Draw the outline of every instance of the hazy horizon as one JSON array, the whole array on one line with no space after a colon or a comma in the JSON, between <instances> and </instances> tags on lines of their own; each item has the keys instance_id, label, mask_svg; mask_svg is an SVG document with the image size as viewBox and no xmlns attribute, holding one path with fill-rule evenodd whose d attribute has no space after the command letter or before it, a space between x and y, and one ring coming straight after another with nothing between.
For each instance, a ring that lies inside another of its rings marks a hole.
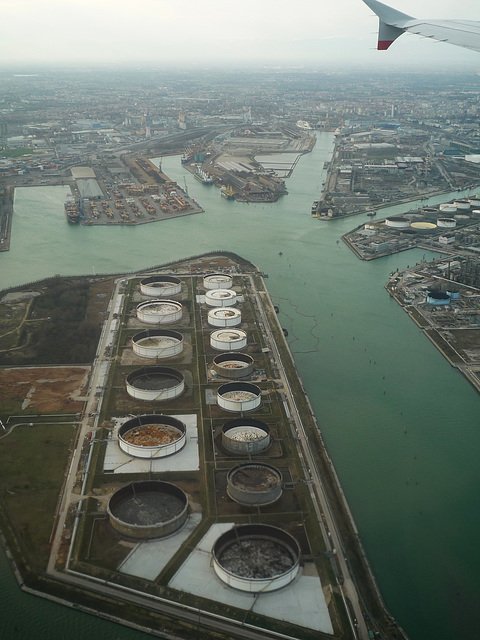
<instances>
[{"instance_id":1,"label":"hazy horizon","mask_svg":"<svg viewBox=\"0 0 480 640\"><path fill-rule=\"evenodd\" d=\"M3 70L56 66L62 68L85 66L139 66L164 67L197 65L215 67L238 66L323 67L334 70L345 69L385 70L392 69L480 69L480 53L408 34L402 35L387 52L376 52L378 20L361 0L342 0L336 3L299 1L293 6L281 0L265 0L261 3L244 0L239 4L208 0L201 3L184 0L181 4L167 0L140 0L134 4L122 0L82 1L45 0L41 4L30 0L5 0L2 6L3 30L0 51ZM416 17L479 19L478 4L470 0L423 0L419 3L409 0L387 0L387 4Z\"/></svg>"}]
</instances>

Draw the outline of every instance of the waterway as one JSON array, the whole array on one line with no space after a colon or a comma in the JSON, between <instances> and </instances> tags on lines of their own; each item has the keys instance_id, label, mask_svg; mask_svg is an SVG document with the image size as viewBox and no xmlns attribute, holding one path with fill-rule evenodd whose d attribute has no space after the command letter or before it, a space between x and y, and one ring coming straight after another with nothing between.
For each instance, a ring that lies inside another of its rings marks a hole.
<instances>
[{"instance_id":1,"label":"waterway","mask_svg":"<svg viewBox=\"0 0 480 640\"><path fill-rule=\"evenodd\" d=\"M104 273L131 271L215 249L231 250L249 259L270 276L266 282L276 304L280 305L282 325L287 328L298 367L342 483L387 606L413 640L462 640L480 637L479 547L480 513L478 506L480 432L479 427L480 397L460 374L453 369L383 289L390 271L413 264L432 255L417 249L367 263L359 261L339 239L367 216L329 222L311 219L311 202L319 198L324 177L323 163L331 157L333 136L321 133L313 152L302 157L287 183L289 194L274 204L244 204L226 201L215 187L205 187L182 168L178 157L163 158L163 171L183 186L185 180L189 193L205 208L205 213L138 227L87 227L67 225L63 211L64 187L17 189L11 251L0 255L0 289L55 274ZM142 634L21 594L2 559L0 573L3 594L0 609L0 630L18 638L83 638L89 635L106 638L137 638ZM408 203L387 212L400 213L416 206ZM449 200L448 195L429 202Z\"/></svg>"}]
</instances>

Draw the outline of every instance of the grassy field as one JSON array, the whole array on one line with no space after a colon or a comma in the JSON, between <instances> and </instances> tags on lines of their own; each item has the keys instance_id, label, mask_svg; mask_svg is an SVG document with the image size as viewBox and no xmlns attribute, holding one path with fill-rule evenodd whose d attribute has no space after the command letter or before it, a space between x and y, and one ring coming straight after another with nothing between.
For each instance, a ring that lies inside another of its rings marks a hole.
<instances>
[{"instance_id":1,"label":"grassy field","mask_svg":"<svg viewBox=\"0 0 480 640\"><path fill-rule=\"evenodd\" d=\"M45 569L50 550L49 540L52 529L59 493L68 462L69 449L73 444L76 432L75 425L53 425L19 426L9 435L0 439L0 502L2 511L10 518L24 549L28 551L30 563L33 568Z\"/></svg>"}]
</instances>

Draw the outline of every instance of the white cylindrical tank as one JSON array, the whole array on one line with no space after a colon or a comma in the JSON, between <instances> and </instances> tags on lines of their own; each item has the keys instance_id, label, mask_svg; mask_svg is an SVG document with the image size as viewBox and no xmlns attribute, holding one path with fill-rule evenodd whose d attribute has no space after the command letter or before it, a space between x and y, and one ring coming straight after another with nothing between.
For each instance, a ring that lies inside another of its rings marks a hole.
<instances>
[{"instance_id":1,"label":"white cylindrical tank","mask_svg":"<svg viewBox=\"0 0 480 640\"><path fill-rule=\"evenodd\" d=\"M215 327L233 327L241 324L241 310L230 307L217 307L208 311L208 324Z\"/></svg>"},{"instance_id":2,"label":"white cylindrical tank","mask_svg":"<svg viewBox=\"0 0 480 640\"><path fill-rule=\"evenodd\" d=\"M157 359L167 358L175 356L182 352L184 344L183 334L175 331L163 329L150 329L141 332L133 336L132 341L133 352L142 357Z\"/></svg>"},{"instance_id":3,"label":"white cylindrical tank","mask_svg":"<svg viewBox=\"0 0 480 640\"><path fill-rule=\"evenodd\" d=\"M412 222L411 224L411 228L417 232L426 233L434 231L436 229L436 225L437 224L424 221L420 221L416 222Z\"/></svg>"},{"instance_id":4,"label":"white cylindrical tank","mask_svg":"<svg viewBox=\"0 0 480 640\"><path fill-rule=\"evenodd\" d=\"M458 201L454 201L453 204L458 210L470 210L471 206L470 202L465 200L462 200Z\"/></svg>"},{"instance_id":5,"label":"white cylindrical tank","mask_svg":"<svg viewBox=\"0 0 480 640\"><path fill-rule=\"evenodd\" d=\"M221 351L232 351L244 348L247 344L247 333L241 329L221 329L211 333L210 338L210 345L215 349Z\"/></svg>"},{"instance_id":6,"label":"white cylindrical tank","mask_svg":"<svg viewBox=\"0 0 480 640\"><path fill-rule=\"evenodd\" d=\"M456 226L456 220L453 218L443 217L437 219L437 226L440 228L455 228Z\"/></svg>"},{"instance_id":7,"label":"white cylindrical tank","mask_svg":"<svg viewBox=\"0 0 480 640\"><path fill-rule=\"evenodd\" d=\"M216 289L207 291L205 298L207 305L214 307L228 307L236 305L236 294L233 290L219 289Z\"/></svg>"},{"instance_id":8,"label":"white cylindrical tank","mask_svg":"<svg viewBox=\"0 0 480 640\"><path fill-rule=\"evenodd\" d=\"M265 423L261 421L243 417L230 420L223 425L221 441L224 449L230 453L243 456L259 454L269 447L271 439L269 426Z\"/></svg>"},{"instance_id":9,"label":"white cylindrical tank","mask_svg":"<svg viewBox=\"0 0 480 640\"><path fill-rule=\"evenodd\" d=\"M253 384L244 382L230 382L219 387L217 393L217 402L219 406L228 411L239 412L252 411L259 407L261 403L261 392L260 388Z\"/></svg>"},{"instance_id":10,"label":"white cylindrical tank","mask_svg":"<svg viewBox=\"0 0 480 640\"><path fill-rule=\"evenodd\" d=\"M227 474L227 493L230 498L240 504L248 506L257 506L271 504L278 500L282 494L282 475L279 470L272 466L262 463L247 462L239 465L229 470Z\"/></svg>"},{"instance_id":11,"label":"white cylindrical tank","mask_svg":"<svg viewBox=\"0 0 480 640\"><path fill-rule=\"evenodd\" d=\"M137 318L141 321L148 324L168 324L178 321L182 316L182 305L177 301L165 299L166 300L155 300L143 302L137 305L136 312Z\"/></svg>"},{"instance_id":12,"label":"white cylindrical tank","mask_svg":"<svg viewBox=\"0 0 480 640\"><path fill-rule=\"evenodd\" d=\"M212 550L214 571L222 581L233 588L251 593L265 593L279 589L291 583L295 578L298 572L300 563L300 547L297 541L292 536L281 529L270 525L258 524L248 524L235 527L221 535L215 543Z\"/></svg>"},{"instance_id":13,"label":"white cylindrical tank","mask_svg":"<svg viewBox=\"0 0 480 640\"><path fill-rule=\"evenodd\" d=\"M410 220L403 216L393 216L385 219L385 225L391 228L401 229L410 227Z\"/></svg>"},{"instance_id":14,"label":"white cylindrical tank","mask_svg":"<svg viewBox=\"0 0 480 640\"><path fill-rule=\"evenodd\" d=\"M443 212L444 213L454 213L457 211L457 207L450 203L439 204L439 210Z\"/></svg>"},{"instance_id":15,"label":"white cylindrical tank","mask_svg":"<svg viewBox=\"0 0 480 640\"><path fill-rule=\"evenodd\" d=\"M254 369L254 359L249 355L241 353L227 353L216 356L213 361L213 369L219 376L231 379L235 379L244 378L251 375Z\"/></svg>"},{"instance_id":16,"label":"white cylindrical tank","mask_svg":"<svg viewBox=\"0 0 480 640\"><path fill-rule=\"evenodd\" d=\"M118 429L118 439L121 450L131 456L143 458L154 459L168 456L180 451L186 444L186 425L175 417L156 414L146 414L128 420Z\"/></svg>"},{"instance_id":17,"label":"white cylindrical tank","mask_svg":"<svg viewBox=\"0 0 480 640\"><path fill-rule=\"evenodd\" d=\"M126 389L128 394L132 397L136 399L152 402L175 398L182 394L185 386L183 373L172 368L152 366L139 369L132 372L126 377Z\"/></svg>"},{"instance_id":18,"label":"white cylindrical tank","mask_svg":"<svg viewBox=\"0 0 480 640\"><path fill-rule=\"evenodd\" d=\"M204 275L203 284L206 290L221 289L230 289L233 285L233 281L232 277L227 274L219 273Z\"/></svg>"},{"instance_id":19,"label":"white cylindrical tank","mask_svg":"<svg viewBox=\"0 0 480 640\"><path fill-rule=\"evenodd\" d=\"M152 276L143 279L140 283L140 289L142 294L154 297L159 296L168 296L177 294L181 292L181 280L172 276Z\"/></svg>"}]
</instances>

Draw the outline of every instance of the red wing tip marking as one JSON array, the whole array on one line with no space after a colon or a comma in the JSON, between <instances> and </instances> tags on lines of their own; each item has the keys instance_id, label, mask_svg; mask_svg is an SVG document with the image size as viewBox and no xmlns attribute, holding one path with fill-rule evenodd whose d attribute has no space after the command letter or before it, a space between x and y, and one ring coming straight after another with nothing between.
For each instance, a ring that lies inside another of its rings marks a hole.
<instances>
[{"instance_id":1,"label":"red wing tip marking","mask_svg":"<svg viewBox=\"0 0 480 640\"><path fill-rule=\"evenodd\" d=\"M377 51L378 50L387 50L389 47L393 42L393 40L380 40L382 41L378 41Z\"/></svg>"}]
</instances>

